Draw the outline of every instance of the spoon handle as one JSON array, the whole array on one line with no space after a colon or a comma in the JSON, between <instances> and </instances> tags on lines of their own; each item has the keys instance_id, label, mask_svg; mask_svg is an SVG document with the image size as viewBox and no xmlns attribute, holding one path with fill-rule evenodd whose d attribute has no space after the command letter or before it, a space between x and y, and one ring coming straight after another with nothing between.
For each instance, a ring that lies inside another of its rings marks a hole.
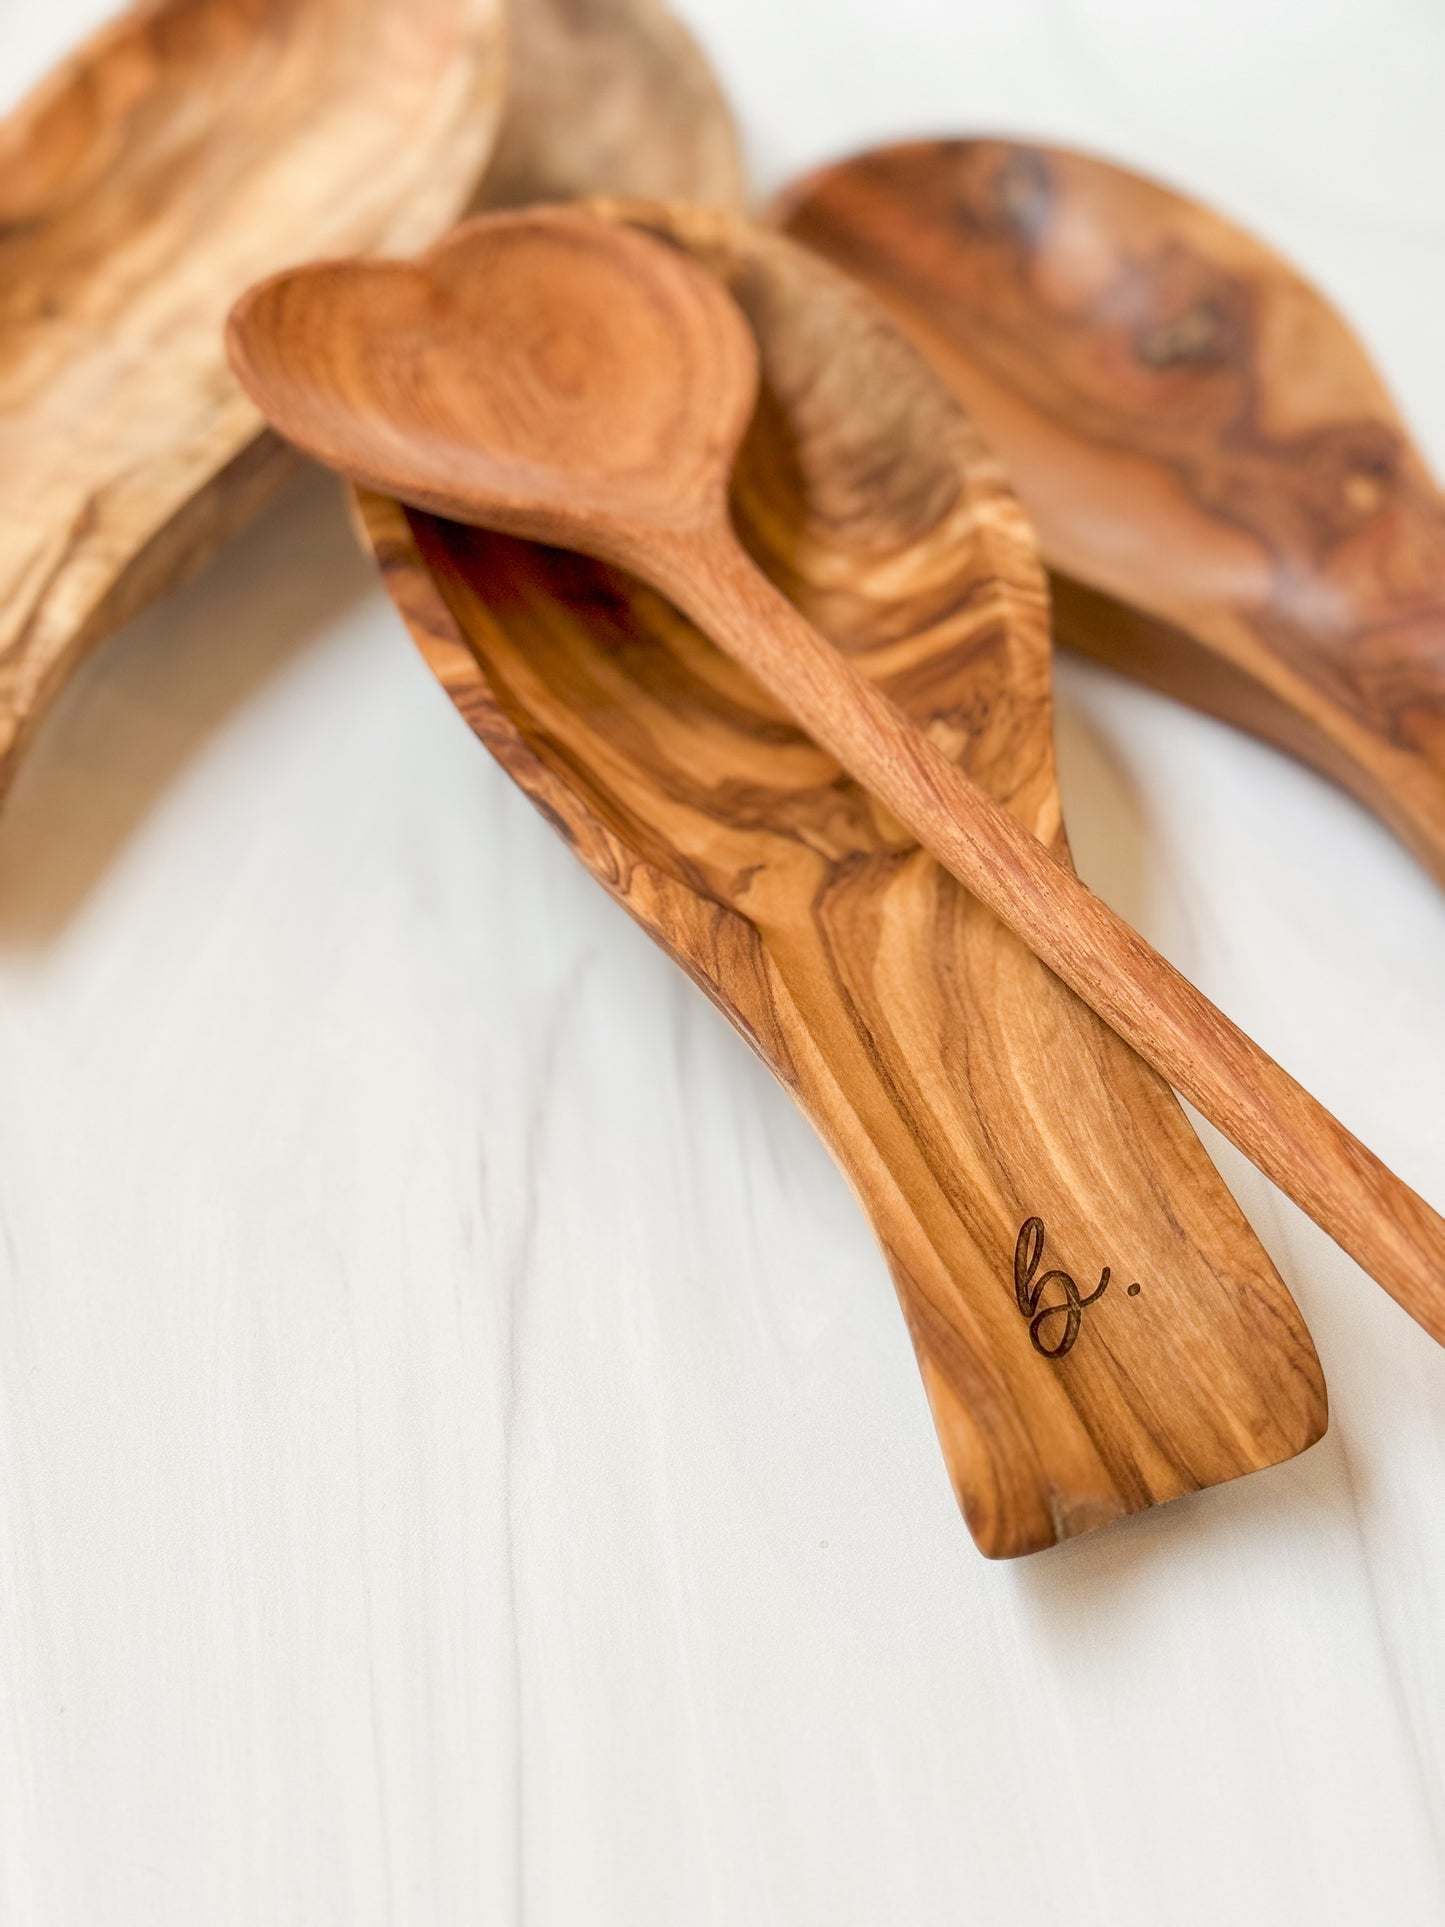
<instances>
[{"instance_id":1,"label":"spoon handle","mask_svg":"<svg viewBox=\"0 0 1445 1927\"><path fill-rule=\"evenodd\" d=\"M713 533L661 540L649 556L649 573L664 591L783 705L812 738L894 813L941 865L1026 942L1039 958L1353 1257L1438 1342L1445 1343L1445 1220L1397 1177L1255 1043L973 782L888 698L815 630L745 554L728 527Z\"/></svg>"}]
</instances>

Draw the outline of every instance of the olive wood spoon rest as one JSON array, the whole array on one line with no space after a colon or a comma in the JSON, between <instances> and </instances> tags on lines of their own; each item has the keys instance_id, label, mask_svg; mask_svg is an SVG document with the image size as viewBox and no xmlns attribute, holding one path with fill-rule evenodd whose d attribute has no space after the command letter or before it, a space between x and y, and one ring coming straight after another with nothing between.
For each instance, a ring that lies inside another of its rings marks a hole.
<instances>
[{"instance_id":1,"label":"olive wood spoon rest","mask_svg":"<svg viewBox=\"0 0 1445 1927\"><path fill-rule=\"evenodd\" d=\"M233 366L274 426L309 453L361 483L438 514L583 552L641 577L692 618L956 877L1355 1257L1435 1338L1445 1340L1445 1223L1088 889L807 621L739 546L727 509L732 464L758 398L757 348L736 304L691 260L654 239L572 209L482 217L420 263L326 263L276 277L242 297L228 327Z\"/></svg>"},{"instance_id":2,"label":"olive wood spoon rest","mask_svg":"<svg viewBox=\"0 0 1445 1927\"><path fill-rule=\"evenodd\" d=\"M221 330L231 302L258 276L321 252L412 249L442 233L471 201L491 149L503 97L501 0L159 0L124 13L64 62L0 126L0 792L47 703L88 647L212 553L271 496L295 460L265 429L226 367Z\"/></svg>"},{"instance_id":3,"label":"olive wood spoon rest","mask_svg":"<svg viewBox=\"0 0 1445 1927\"><path fill-rule=\"evenodd\" d=\"M501 133L477 205L491 210L602 193L667 197L741 211L747 196L738 138L720 85L694 38L661 0L512 0L509 10L507 107Z\"/></svg>"},{"instance_id":4,"label":"olive wood spoon rest","mask_svg":"<svg viewBox=\"0 0 1445 1927\"><path fill-rule=\"evenodd\" d=\"M786 229L862 279L919 340L1008 465L1054 575L1055 628L1061 640L1292 752L1350 790L1445 881L1445 504L1374 367L1338 313L1279 256L1208 209L1127 171L1072 152L994 141L948 141L887 148L821 171L785 194L776 217Z\"/></svg>"},{"instance_id":5,"label":"olive wood spoon rest","mask_svg":"<svg viewBox=\"0 0 1445 1927\"><path fill-rule=\"evenodd\" d=\"M657 594L602 564L429 516L363 491L363 529L422 651L471 726L589 870L717 1002L799 1103L839 1160L884 1249L917 1351L947 1465L975 1538L992 1555L1024 1553L1126 1513L1285 1459L1317 1438L1327 1418L1318 1364L1296 1308L1165 1084L796 727L760 687ZM734 517L753 556L843 652L1067 863L1053 759L1044 591L1035 551L998 469L934 376L856 288L790 244L697 209L614 209L686 247L740 302L758 343L763 395L736 466Z\"/></svg>"}]
</instances>

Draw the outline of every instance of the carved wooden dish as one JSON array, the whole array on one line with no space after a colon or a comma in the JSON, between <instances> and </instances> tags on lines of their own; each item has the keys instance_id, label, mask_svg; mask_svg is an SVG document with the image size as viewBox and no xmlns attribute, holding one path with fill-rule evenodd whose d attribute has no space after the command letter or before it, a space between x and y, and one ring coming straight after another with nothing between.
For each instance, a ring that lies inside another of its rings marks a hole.
<instances>
[{"instance_id":1,"label":"carved wooden dish","mask_svg":"<svg viewBox=\"0 0 1445 1927\"><path fill-rule=\"evenodd\" d=\"M470 201L491 149L503 97L500 0L156 0L121 16L54 72L0 128L0 789L45 705L87 647L209 554L260 506L293 461L262 425L226 368L221 329L233 299L259 276L318 254L411 250L440 234Z\"/></svg>"},{"instance_id":2,"label":"carved wooden dish","mask_svg":"<svg viewBox=\"0 0 1445 1927\"><path fill-rule=\"evenodd\" d=\"M1290 1457L1323 1432L1326 1404L1317 1361L1297 1309L1164 1084L1013 937L913 844L729 662L659 597L601 566L361 497L362 522L398 607L465 718L590 870L721 1006L796 1098L842 1164L884 1247L912 1334L952 1480L975 1539L992 1556L1029 1552L1128 1512ZM736 294L760 343L765 391L736 476L735 518L755 557L816 623L1029 828L1066 855L1053 763L1046 596L1029 535L997 466L918 357L847 283L793 247L720 216L633 206L612 212L685 245Z\"/></svg>"},{"instance_id":3,"label":"carved wooden dish","mask_svg":"<svg viewBox=\"0 0 1445 1927\"><path fill-rule=\"evenodd\" d=\"M1445 878L1445 504L1361 345L1322 297L1275 254L1210 211L1126 171L1068 151L990 141L922 142L876 151L819 172L784 195L777 217L785 229L864 281L917 338L1005 460L1055 573L1056 630L1061 639L1270 740L1333 777L1379 814L1438 876Z\"/></svg>"}]
</instances>

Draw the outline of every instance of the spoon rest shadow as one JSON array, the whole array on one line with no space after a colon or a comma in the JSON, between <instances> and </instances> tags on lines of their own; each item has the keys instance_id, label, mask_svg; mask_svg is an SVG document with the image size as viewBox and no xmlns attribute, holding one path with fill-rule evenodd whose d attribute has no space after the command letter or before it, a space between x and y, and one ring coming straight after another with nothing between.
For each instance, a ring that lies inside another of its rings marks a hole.
<instances>
[{"instance_id":1,"label":"spoon rest shadow","mask_svg":"<svg viewBox=\"0 0 1445 1927\"><path fill-rule=\"evenodd\" d=\"M589 869L729 1016L809 1116L844 1170L884 1249L916 1349L951 1479L975 1541L993 1557L1033 1551L1127 1513L1289 1458L1321 1436L1327 1416L1318 1361L1294 1303L1163 1082L660 596L603 565L437 518L362 491L359 518L394 599L433 668L472 727ZM924 364L858 291L796 248L722 216L625 204L610 211L691 251L738 299L760 347L764 388L737 470L733 514L747 546L781 588L1029 829L1067 856L1052 754L1047 596L1028 532L998 467Z\"/></svg>"},{"instance_id":2,"label":"spoon rest shadow","mask_svg":"<svg viewBox=\"0 0 1445 1927\"><path fill-rule=\"evenodd\" d=\"M1332 777L1382 818L1435 874L1445 880L1445 503L1365 351L1325 299L1272 251L1211 211L1128 171L1064 150L987 140L917 142L875 151L824 169L787 190L774 209L777 225L865 283L921 345L1003 459L1036 528L1053 578L1058 639L1266 739Z\"/></svg>"}]
</instances>

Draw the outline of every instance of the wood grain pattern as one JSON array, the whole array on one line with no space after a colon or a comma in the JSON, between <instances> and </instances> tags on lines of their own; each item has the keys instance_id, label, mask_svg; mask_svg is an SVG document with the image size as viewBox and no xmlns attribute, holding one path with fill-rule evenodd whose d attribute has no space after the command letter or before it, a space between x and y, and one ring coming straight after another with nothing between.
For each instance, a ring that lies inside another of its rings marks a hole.
<instances>
[{"instance_id":1,"label":"wood grain pattern","mask_svg":"<svg viewBox=\"0 0 1445 1927\"><path fill-rule=\"evenodd\" d=\"M1268 739L1335 778L1381 816L1438 876L1445 872L1445 505L1368 356L1330 305L1275 254L1210 211L1131 173L1067 151L989 141L924 142L876 151L817 174L783 196L777 218L788 231L863 279L920 341L1006 461L1054 572L1060 639Z\"/></svg>"},{"instance_id":2,"label":"wood grain pattern","mask_svg":"<svg viewBox=\"0 0 1445 1927\"><path fill-rule=\"evenodd\" d=\"M1445 1343L1445 1222L974 781L874 683L857 671L747 557L732 526L727 499L733 460L757 398L757 349L733 300L680 252L585 211L552 208L479 218L415 262L324 262L273 277L245 294L227 324L230 355L243 383L286 437L354 480L437 514L576 550L639 575L689 615L973 894L1354 1257L1437 1340ZM906 432L927 435L928 417L918 410Z\"/></svg>"},{"instance_id":3,"label":"wood grain pattern","mask_svg":"<svg viewBox=\"0 0 1445 1927\"><path fill-rule=\"evenodd\" d=\"M605 566L361 496L363 522L392 592L425 654L474 729L588 868L718 1003L804 1108L840 1162L882 1242L910 1326L952 1481L975 1539L990 1555L1022 1554L1151 1504L1289 1457L1321 1435L1326 1413L1318 1363L1294 1304L1161 1080L794 725L774 701L659 595ZM1066 863L1052 751L1045 595L1033 548L999 470L917 360L858 294L792 248L719 218L631 210L704 260L742 304L760 348L764 390L737 471L733 510L753 555L839 647Z\"/></svg>"},{"instance_id":4,"label":"wood grain pattern","mask_svg":"<svg viewBox=\"0 0 1445 1927\"><path fill-rule=\"evenodd\" d=\"M476 205L492 209L606 193L672 198L741 211L747 195L738 138L720 86L692 35L660 0L513 0L509 13L509 101L500 139Z\"/></svg>"},{"instance_id":5,"label":"wood grain pattern","mask_svg":"<svg viewBox=\"0 0 1445 1927\"><path fill-rule=\"evenodd\" d=\"M495 137L503 95L500 0L158 0L122 16L61 65L0 128L0 789L49 699L88 647L179 576L196 567L265 500L292 464L226 370L220 330L231 301L256 276L318 253L413 249L443 231L470 199Z\"/></svg>"}]
</instances>

